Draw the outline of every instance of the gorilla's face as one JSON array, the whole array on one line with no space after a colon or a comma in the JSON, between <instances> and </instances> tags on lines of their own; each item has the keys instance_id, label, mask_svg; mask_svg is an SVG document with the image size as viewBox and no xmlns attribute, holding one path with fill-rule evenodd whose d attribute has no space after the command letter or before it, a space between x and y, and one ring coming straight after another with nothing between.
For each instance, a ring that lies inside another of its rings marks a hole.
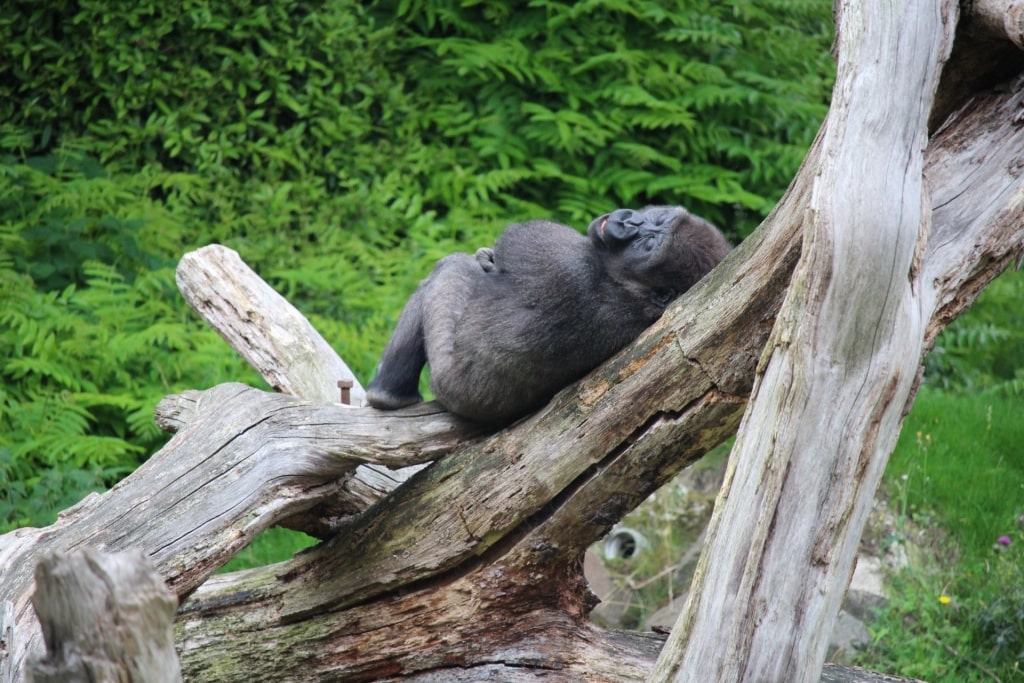
<instances>
[{"instance_id":1,"label":"gorilla's face","mask_svg":"<svg viewBox=\"0 0 1024 683\"><path fill-rule=\"evenodd\" d=\"M717 230L704 220L677 206L650 206L639 210L621 209L599 217L589 225L588 234L608 275L629 292L634 300L653 321L670 302L687 290L722 259L729 248Z\"/></svg>"}]
</instances>

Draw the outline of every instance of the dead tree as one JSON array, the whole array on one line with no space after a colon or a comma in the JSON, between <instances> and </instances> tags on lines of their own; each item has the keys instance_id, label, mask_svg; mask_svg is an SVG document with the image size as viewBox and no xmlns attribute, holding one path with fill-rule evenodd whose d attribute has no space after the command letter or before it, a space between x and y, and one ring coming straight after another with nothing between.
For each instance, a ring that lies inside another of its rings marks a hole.
<instances>
[{"instance_id":1,"label":"dead tree","mask_svg":"<svg viewBox=\"0 0 1024 683\"><path fill-rule=\"evenodd\" d=\"M484 434L430 404L391 414L324 403L323 392L341 379L338 361L274 306L255 280L238 279L231 254L215 248L184 258L178 273L183 291L226 337L233 336L280 395L231 384L169 398L159 409L160 424L177 432L169 444L111 491L88 498L46 529L21 529L0 539L0 681L21 680L25 658L41 650L39 628L29 606L33 566L43 552L90 546L145 549L183 603L176 636L186 681L404 680L721 681L837 681L842 671L822 666L824 643L850 572L866 508L920 379L918 369L936 334L1021 252L1024 241L1024 108L1019 1L978 3L962 18L954 1L899 4L850 0L837 5L839 69L832 109L788 192L759 230L636 342L532 416L497 434ZM689 602L664 650L659 636L601 630L585 620L594 602L581 572L582 552L643 498L740 428ZM275 523L305 529L325 542L279 565L211 578L211 573L261 530ZM410 475L383 476L383 469L433 464Z\"/></svg>"},{"instance_id":2,"label":"dead tree","mask_svg":"<svg viewBox=\"0 0 1024 683\"><path fill-rule=\"evenodd\" d=\"M68 556L56 553L42 559L36 569L37 589L32 600L41 623L46 643L46 656L29 663L30 680L34 683L73 683L79 681L115 681L157 683L181 683L182 679L174 646L173 621L178 601L141 550L108 555L88 548Z\"/></svg>"}]
</instances>

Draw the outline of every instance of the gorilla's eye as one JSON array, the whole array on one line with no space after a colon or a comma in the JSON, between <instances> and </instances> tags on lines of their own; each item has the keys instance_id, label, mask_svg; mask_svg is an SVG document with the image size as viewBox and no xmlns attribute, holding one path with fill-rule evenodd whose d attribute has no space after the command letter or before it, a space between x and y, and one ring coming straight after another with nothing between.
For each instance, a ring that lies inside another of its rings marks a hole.
<instances>
[{"instance_id":1,"label":"gorilla's eye","mask_svg":"<svg viewBox=\"0 0 1024 683\"><path fill-rule=\"evenodd\" d=\"M661 244L660 233L654 231L646 230L636 238L633 244L634 248L648 252L650 252Z\"/></svg>"},{"instance_id":2,"label":"gorilla's eye","mask_svg":"<svg viewBox=\"0 0 1024 683\"><path fill-rule=\"evenodd\" d=\"M660 307L665 307L676 297L677 293L675 289L671 288L656 288L652 291L651 298L653 303Z\"/></svg>"}]
</instances>

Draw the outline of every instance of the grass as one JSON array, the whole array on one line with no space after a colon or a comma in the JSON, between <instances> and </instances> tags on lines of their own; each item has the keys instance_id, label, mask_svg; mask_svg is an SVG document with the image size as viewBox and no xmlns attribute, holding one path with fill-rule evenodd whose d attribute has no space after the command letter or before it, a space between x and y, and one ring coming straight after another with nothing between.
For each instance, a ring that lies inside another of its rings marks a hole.
<instances>
[{"instance_id":1,"label":"grass","mask_svg":"<svg viewBox=\"0 0 1024 683\"><path fill-rule=\"evenodd\" d=\"M869 626L874 641L857 662L876 671L924 679L932 683L968 683L1024 681L1024 519L1024 409L1020 398L997 393L957 394L924 387L909 416L885 474L883 492L897 516L897 530L888 542L912 541L917 551L908 553L910 567L889 578L890 602ZM678 480L665 487L623 520L623 525L643 533L649 543L644 551L626 559L606 562L615 590L610 599L621 603L609 613L617 617L616 627L639 628L651 613L687 589L693 565L681 560L701 533L714 492L695 491ZM695 468L713 467L721 453L702 461Z\"/></svg>"},{"instance_id":2,"label":"grass","mask_svg":"<svg viewBox=\"0 0 1024 683\"><path fill-rule=\"evenodd\" d=\"M921 391L907 420L886 472L885 483L891 492L896 492L907 514L933 513L965 557L985 557L998 537L1007 533L1011 524L1024 510L1024 401L1018 398L987 394L967 396L948 394L925 387Z\"/></svg>"},{"instance_id":3,"label":"grass","mask_svg":"<svg viewBox=\"0 0 1024 683\"><path fill-rule=\"evenodd\" d=\"M933 524L942 529L943 542L891 579L889 603L869 627L874 640L858 663L889 673L925 679L933 683L967 683L1024 681L1024 449L1024 421L1020 420L1024 403L1017 397L988 393L969 395L950 394L926 388L919 395L886 471L884 486L903 520L918 525Z\"/></svg>"},{"instance_id":4,"label":"grass","mask_svg":"<svg viewBox=\"0 0 1024 683\"><path fill-rule=\"evenodd\" d=\"M317 539L302 533L278 527L272 527L257 535L250 544L228 561L219 571L221 573L263 566L288 559L298 552L315 544Z\"/></svg>"}]
</instances>

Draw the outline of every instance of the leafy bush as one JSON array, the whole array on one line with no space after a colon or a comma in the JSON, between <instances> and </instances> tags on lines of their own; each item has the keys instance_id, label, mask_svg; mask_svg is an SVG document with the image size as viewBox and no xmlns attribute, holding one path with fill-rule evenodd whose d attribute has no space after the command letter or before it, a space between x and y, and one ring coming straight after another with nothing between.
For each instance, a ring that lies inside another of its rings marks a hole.
<instances>
[{"instance_id":1,"label":"leafy bush","mask_svg":"<svg viewBox=\"0 0 1024 683\"><path fill-rule=\"evenodd\" d=\"M496 204L511 212L543 213L580 223L612 207L681 202L737 234L746 234L775 203L798 165L825 111L833 69L826 48L832 32L826 2L763 2L738 4L645 1L541 2L518 7L499 2L454 3L434 0L383 0L372 5L373 17L394 26L400 39L385 57L391 70L416 85L414 95L426 105L414 122L425 139L444 141L452 149L445 161L455 171L434 176L426 191L430 205L484 207Z\"/></svg>"},{"instance_id":2,"label":"leafy bush","mask_svg":"<svg viewBox=\"0 0 1024 683\"><path fill-rule=\"evenodd\" d=\"M926 380L933 385L955 392L975 392L982 391L1019 396L1024 396L1024 310L1019 304L1024 298L1024 273L1018 270L1009 270L992 282L969 309L938 336L933 352L926 359Z\"/></svg>"},{"instance_id":3,"label":"leafy bush","mask_svg":"<svg viewBox=\"0 0 1024 683\"><path fill-rule=\"evenodd\" d=\"M96 171L99 167L78 157L20 165L0 165L0 176L7 180L0 196L0 346L6 350L0 365L0 478L9 483L0 492L0 530L24 524L43 524L87 491L105 488L132 469L166 439L151 421L156 402L166 393L238 378L259 381L214 333L190 318L176 290L160 233L173 233L173 220L145 194L152 180L143 175L114 180Z\"/></svg>"},{"instance_id":4,"label":"leafy bush","mask_svg":"<svg viewBox=\"0 0 1024 683\"><path fill-rule=\"evenodd\" d=\"M0 18L0 34L9 58L0 62L0 276L4 297L0 341L10 351L2 367L0 469L6 481L0 525L39 523L84 491L106 485L163 442L148 418L163 393L230 379L254 379L222 342L193 318L174 292L171 269L184 251L212 242L228 244L313 320L361 377L368 377L403 301L435 260L446 253L490 244L507 221L547 215L581 225L612 205L683 202L739 235L746 234L784 189L824 113L831 78L829 2L765 2L731 6L685 2L502 3L262 0L140 2L114 7L98 0L11 0Z\"/></svg>"},{"instance_id":5,"label":"leafy bush","mask_svg":"<svg viewBox=\"0 0 1024 683\"><path fill-rule=\"evenodd\" d=\"M70 143L88 149L103 163L130 172L154 163L169 171L199 172L209 183L182 196L207 223L208 239L244 237L267 250L268 229L296 249L320 239L324 226L344 225L363 234L405 235L385 206L408 217L425 213L459 221L549 215L579 223L612 206L682 202L742 235L772 206L796 168L825 110L833 70L827 49L832 23L827 2L758 2L738 6L690 2L551 2L514 7L504 3L408 2L225 2L212 7L186 2L142 2L114 10L99 0L50 0L42 3L15 2L0 23L11 58L0 67L0 111L7 148L38 155Z\"/></svg>"},{"instance_id":6,"label":"leafy bush","mask_svg":"<svg viewBox=\"0 0 1024 683\"><path fill-rule=\"evenodd\" d=\"M977 579L980 590L976 613L971 616L969 626L974 640L974 648L986 656L985 661L992 666L998 666L1006 671L1006 678L1024 676L1024 515L1018 515L1014 521L1005 520L1005 532L993 541L993 550L996 557L979 568Z\"/></svg>"}]
</instances>

